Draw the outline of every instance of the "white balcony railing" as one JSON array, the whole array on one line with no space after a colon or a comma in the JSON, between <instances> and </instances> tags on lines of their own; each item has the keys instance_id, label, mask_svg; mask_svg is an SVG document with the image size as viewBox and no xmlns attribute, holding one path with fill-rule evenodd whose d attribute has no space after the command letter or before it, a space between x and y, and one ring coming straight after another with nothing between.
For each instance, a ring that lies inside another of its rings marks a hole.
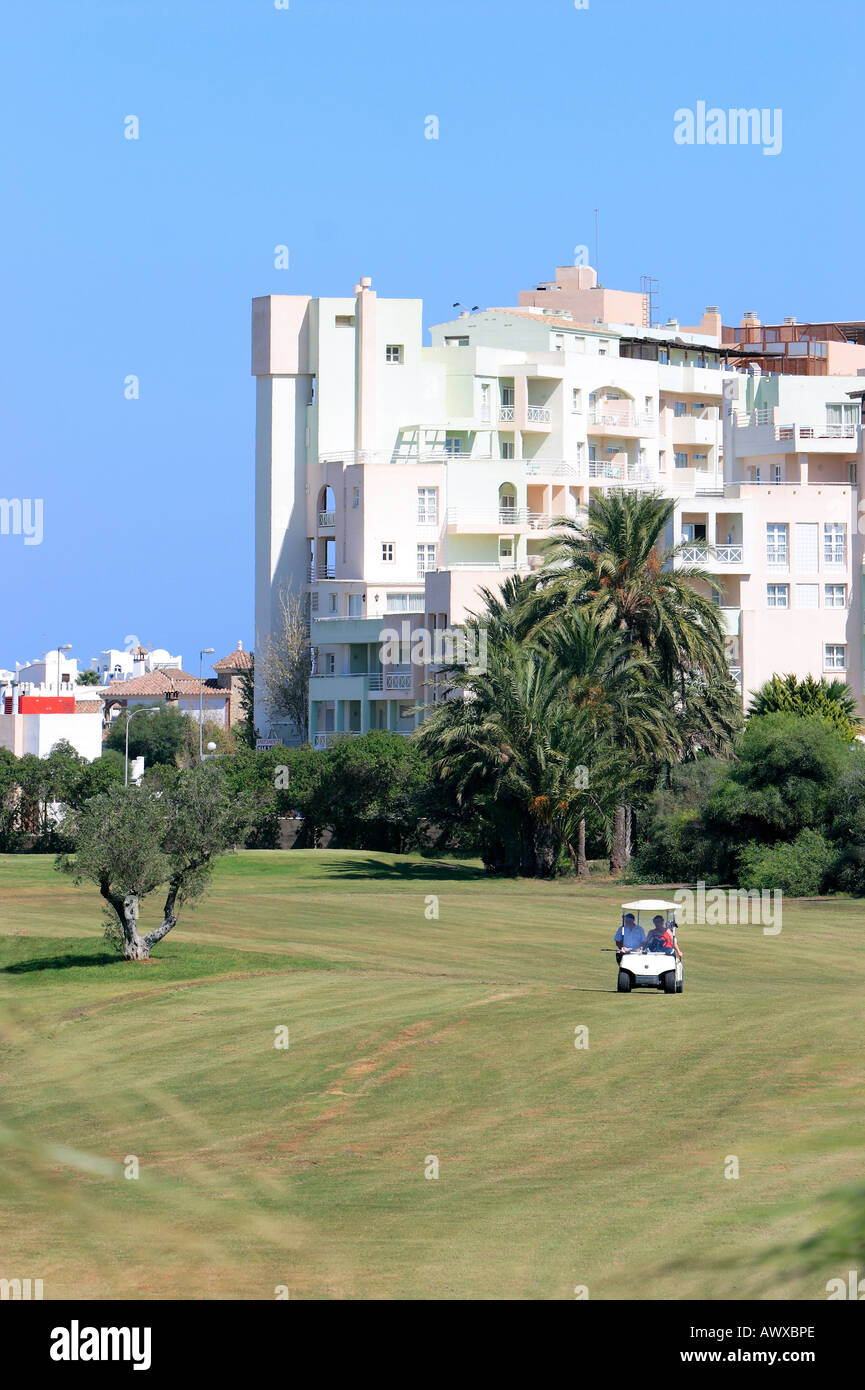
<instances>
[{"instance_id":1,"label":"white balcony railing","mask_svg":"<svg viewBox=\"0 0 865 1390\"><path fill-rule=\"evenodd\" d=\"M550 423L551 419L551 412L550 408L529 405L527 408L527 419L528 423Z\"/></svg>"},{"instance_id":2,"label":"white balcony railing","mask_svg":"<svg viewBox=\"0 0 865 1390\"><path fill-rule=\"evenodd\" d=\"M726 564L739 564L743 563L743 547L740 545L722 545L715 548L715 556L719 563Z\"/></svg>"},{"instance_id":3,"label":"white balcony railing","mask_svg":"<svg viewBox=\"0 0 865 1390\"><path fill-rule=\"evenodd\" d=\"M340 739L348 737L360 737L359 731L346 731L335 731L313 734L313 744L314 748L320 751L330 748Z\"/></svg>"},{"instance_id":4,"label":"white balcony railing","mask_svg":"<svg viewBox=\"0 0 865 1390\"><path fill-rule=\"evenodd\" d=\"M656 424L656 418L654 414L634 411L629 407L619 411L607 409L592 408L589 412L588 422L591 427L632 428Z\"/></svg>"},{"instance_id":5,"label":"white balcony railing","mask_svg":"<svg viewBox=\"0 0 865 1390\"><path fill-rule=\"evenodd\" d=\"M515 408L513 405L499 406L498 417L499 422L504 423L514 422L515 416Z\"/></svg>"},{"instance_id":6,"label":"white balcony railing","mask_svg":"<svg viewBox=\"0 0 865 1390\"><path fill-rule=\"evenodd\" d=\"M335 526L335 511L319 511L318 516L318 527L324 529L333 529Z\"/></svg>"},{"instance_id":7,"label":"white balcony railing","mask_svg":"<svg viewBox=\"0 0 865 1390\"><path fill-rule=\"evenodd\" d=\"M468 528L473 526L482 527L503 527L507 528L526 527L535 530L549 528L554 522L551 514L524 508L500 508L496 511L492 508L483 510L460 508L448 508L446 516L446 525Z\"/></svg>"}]
</instances>

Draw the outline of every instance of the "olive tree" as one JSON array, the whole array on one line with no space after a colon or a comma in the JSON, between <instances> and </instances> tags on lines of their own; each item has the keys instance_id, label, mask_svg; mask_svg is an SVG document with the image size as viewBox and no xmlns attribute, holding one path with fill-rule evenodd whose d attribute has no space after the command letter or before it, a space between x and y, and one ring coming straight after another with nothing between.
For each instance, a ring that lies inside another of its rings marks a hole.
<instances>
[{"instance_id":1,"label":"olive tree","mask_svg":"<svg viewBox=\"0 0 865 1390\"><path fill-rule=\"evenodd\" d=\"M55 867L74 876L77 883L87 879L97 885L122 944L123 958L132 961L148 960L154 946L174 928L182 905L200 898L206 890L216 859L245 838L251 816L249 798L230 791L218 763L209 762L165 776L159 785L115 787L90 799L80 811L70 813L63 827L75 848L57 859ZM141 901L164 886L166 892L161 923L145 935L139 935L138 924Z\"/></svg>"}]
</instances>

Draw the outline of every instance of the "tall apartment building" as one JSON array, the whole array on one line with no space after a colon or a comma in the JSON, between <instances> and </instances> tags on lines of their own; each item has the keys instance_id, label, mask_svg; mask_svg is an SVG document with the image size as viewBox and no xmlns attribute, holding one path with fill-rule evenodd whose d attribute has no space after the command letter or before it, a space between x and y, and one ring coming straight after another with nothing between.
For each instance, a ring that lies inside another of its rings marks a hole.
<instances>
[{"instance_id":1,"label":"tall apartment building","mask_svg":"<svg viewBox=\"0 0 865 1390\"><path fill-rule=\"evenodd\" d=\"M519 305L468 313L431 329L431 346L423 346L422 306L419 300L380 300L366 279L349 299L268 296L253 301L253 372L257 379L256 506L256 648L262 652L274 621L280 590L289 585L307 596L316 664L310 692L310 737L321 747L340 734L379 728L410 732L431 694L426 672L403 660L381 662L384 629L435 631L458 624L481 606L477 589L498 586L507 573L538 569L556 516L579 516L594 493L620 487L663 490L678 504L669 539L693 541L693 558L718 573L731 667L747 692L777 669L793 669L802 649L778 640L776 594L765 587L764 525L786 525L798 548L802 455L785 433L798 412L834 419L838 403L852 435L832 436L826 460L804 471L808 489L831 458L846 466L846 482L819 503L829 511L857 506L849 466L861 445L854 377L789 382L732 364L741 344L724 345L720 313L710 307L696 327L650 326L647 296L601 288L591 267L565 267L553 281L519 295ZM854 568L861 563L853 513L846 514L846 632L862 619ZM770 451L774 462L754 463L767 426L767 409L779 434ZM861 639L846 641L848 662L861 662ZM800 488L767 489L781 465L784 485L798 479ZM838 615L832 612L816 626L836 634ZM272 723L259 697L256 717L263 727ZM791 589L791 612L807 591Z\"/></svg>"}]
</instances>

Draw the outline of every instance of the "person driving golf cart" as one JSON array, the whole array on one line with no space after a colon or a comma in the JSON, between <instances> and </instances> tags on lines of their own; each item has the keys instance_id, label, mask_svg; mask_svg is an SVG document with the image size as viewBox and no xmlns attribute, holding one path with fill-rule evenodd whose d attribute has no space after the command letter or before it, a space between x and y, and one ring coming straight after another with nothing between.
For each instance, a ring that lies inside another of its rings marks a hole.
<instances>
[{"instance_id":1,"label":"person driving golf cart","mask_svg":"<svg viewBox=\"0 0 865 1390\"><path fill-rule=\"evenodd\" d=\"M681 954L675 937L661 914L653 916L652 927L646 939L647 949L652 952L662 952L668 955L677 955L681 960Z\"/></svg>"},{"instance_id":2,"label":"person driving golf cart","mask_svg":"<svg viewBox=\"0 0 865 1390\"><path fill-rule=\"evenodd\" d=\"M629 912L624 916L622 924L618 928L614 937L614 941L617 948L617 960L621 954L642 949L646 943L646 936L642 927L637 924L634 914Z\"/></svg>"}]
</instances>

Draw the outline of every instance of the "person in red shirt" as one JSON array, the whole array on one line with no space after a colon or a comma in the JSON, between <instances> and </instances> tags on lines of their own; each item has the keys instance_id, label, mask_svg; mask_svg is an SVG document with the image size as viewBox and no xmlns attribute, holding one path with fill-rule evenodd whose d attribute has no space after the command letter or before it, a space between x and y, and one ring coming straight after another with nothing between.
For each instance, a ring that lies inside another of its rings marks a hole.
<instances>
[{"instance_id":1,"label":"person in red shirt","mask_svg":"<svg viewBox=\"0 0 865 1390\"><path fill-rule=\"evenodd\" d=\"M678 958L683 959L675 938L669 927L665 925L663 916L659 914L653 918L653 926L647 937L647 946L650 951L663 951L667 953L675 953Z\"/></svg>"}]
</instances>

